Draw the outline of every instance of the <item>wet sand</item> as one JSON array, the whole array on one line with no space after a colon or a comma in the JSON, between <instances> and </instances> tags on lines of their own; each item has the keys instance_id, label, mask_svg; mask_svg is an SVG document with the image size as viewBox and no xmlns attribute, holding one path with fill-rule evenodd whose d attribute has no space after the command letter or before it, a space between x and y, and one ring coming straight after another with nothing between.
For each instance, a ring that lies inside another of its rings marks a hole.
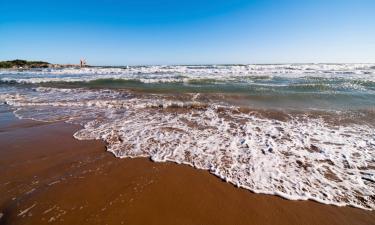
<instances>
[{"instance_id":1,"label":"wet sand","mask_svg":"<svg viewBox=\"0 0 375 225\"><path fill-rule=\"evenodd\" d=\"M275 196L254 194L246 190L237 188L202 170L198 170L188 166L171 163L154 163L147 159L118 159L106 151L103 143L99 141L78 141L71 136L79 127L63 123L46 123L15 119L9 111L3 110L0 114L0 182L0 224L161 224L165 225L172 224L309 224L345 225L346 224L365 225L375 224L375 212L348 207L336 207L309 201L290 201Z\"/></svg>"}]
</instances>

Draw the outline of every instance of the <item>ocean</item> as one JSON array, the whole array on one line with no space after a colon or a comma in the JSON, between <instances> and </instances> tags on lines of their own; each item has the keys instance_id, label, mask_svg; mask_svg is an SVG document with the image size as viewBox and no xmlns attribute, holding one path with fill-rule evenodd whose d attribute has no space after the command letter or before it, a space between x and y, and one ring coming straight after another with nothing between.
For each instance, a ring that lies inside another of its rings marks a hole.
<instances>
[{"instance_id":1,"label":"ocean","mask_svg":"<svg viewBox=\"0 0 375 225\"><path fill-rule=\"evenodd\" d=\"M103 140L106 144L107 150L119 158L132 157L148 157L157 162L171 161L206 170L226 181L257 193L270 194L293 200L312 200L327 204L342 206L348 205L370 210L375 209L375 64L280 64L276 65L207 65L99 67L46 69L20 69L0 70L0 105L11 108L17 117L42 121L62 121L82 125L82 129L73 134L75 138L81 140Z\"/></svg>"}]
</instances>

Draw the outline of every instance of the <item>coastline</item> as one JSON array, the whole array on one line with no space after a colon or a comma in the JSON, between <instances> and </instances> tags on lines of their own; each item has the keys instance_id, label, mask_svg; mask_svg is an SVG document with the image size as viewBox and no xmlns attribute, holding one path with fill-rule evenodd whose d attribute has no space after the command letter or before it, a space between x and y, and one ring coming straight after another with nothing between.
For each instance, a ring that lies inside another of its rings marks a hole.
<instances>
[{"instance_id":1,"label":"coastline","mask_svg":"<svg viewBox=\"0 0 375 225\"><path fill-rule=\"evenodd\" d=\"M291 201L275 196L256 194L244 189L238 188L217 178L208 172L173 163L155 163L146 158L126 159L118 159L105 150L104 144L99 141L78 141L73 138L73 133L80 127L64 123L47 123L16 119L10 111L2 110L0 114L0 141L2 145L0 152L0 192L5 194L0 195L0 212L4 214L0 220L0 224L46 224L51 223L92 224L370 224L375 222L375 212L349 207L338 207L310 201Z\"/></svg>"}]
</instances>

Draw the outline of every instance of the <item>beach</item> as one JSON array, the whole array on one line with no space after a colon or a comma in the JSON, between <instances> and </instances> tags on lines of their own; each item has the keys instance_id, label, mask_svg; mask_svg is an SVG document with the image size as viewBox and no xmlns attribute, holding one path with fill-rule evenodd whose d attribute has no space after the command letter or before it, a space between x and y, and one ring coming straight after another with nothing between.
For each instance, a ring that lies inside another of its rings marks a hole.
<instances>
[{"instance_id":1,"label":"beach","mask_svg":"<svg viewBox=\"0 0 375 225\"><path fill-rule=\"evenodd\" d=\"M105 145L100 141L78 141L71 136L78 130L78 126L60 122L48 123L16 119L10 110L3 109L0 115L0 141L2 146L0 152L1 167L0 178L0 209L2 213L1 224L327 224L331 225L336 224L374 224L375 212L351 207L338 207L310 201L292 201L270 195L255 194L247 190L236 187L214 176L207 171L195 169L189 166L172 163L156 163L147 158L121 159L115 157L105 149Z\"/></svg>"},{"instance_id":2,"label":"beach","mask_svg":"<svg viewBox=\"0 0 375 225\"><path fill-rule=\"evenodd\" d=\"M83 0L58 2L36 1L3 1L0 10L0 225L16 224L79 224L242 225L375 225L375 41L375 13L375 1L281 1L277 0L185 1L117 1Z\"/></svg>"}]
</instances>

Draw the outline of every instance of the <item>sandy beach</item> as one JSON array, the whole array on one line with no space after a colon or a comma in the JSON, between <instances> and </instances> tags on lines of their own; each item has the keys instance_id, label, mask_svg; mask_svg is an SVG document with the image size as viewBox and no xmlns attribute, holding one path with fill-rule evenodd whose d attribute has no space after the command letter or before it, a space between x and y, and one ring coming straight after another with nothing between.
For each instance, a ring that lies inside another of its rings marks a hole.
<instances>
[{"instance_id":1,"label":"sandy beach","mask_svg":"<svg viewBox=\"0 0 375 225\"><path fill-rule=\"evenodd\" d=\"M357 224L375 224L375 212L349 207L337 207L309 201L290 201L275 196L255 194L225 182L203 170L198 170L188 166L171 163L155 163L146 158L128 159L120 159L105 151L105 144L99 141L77 141L71 135L80 127L63 123L46 123L16 119L10 111L3 110L0 115L0 194L1 224L328 224Z\"/></svg>"}]
</instances>

